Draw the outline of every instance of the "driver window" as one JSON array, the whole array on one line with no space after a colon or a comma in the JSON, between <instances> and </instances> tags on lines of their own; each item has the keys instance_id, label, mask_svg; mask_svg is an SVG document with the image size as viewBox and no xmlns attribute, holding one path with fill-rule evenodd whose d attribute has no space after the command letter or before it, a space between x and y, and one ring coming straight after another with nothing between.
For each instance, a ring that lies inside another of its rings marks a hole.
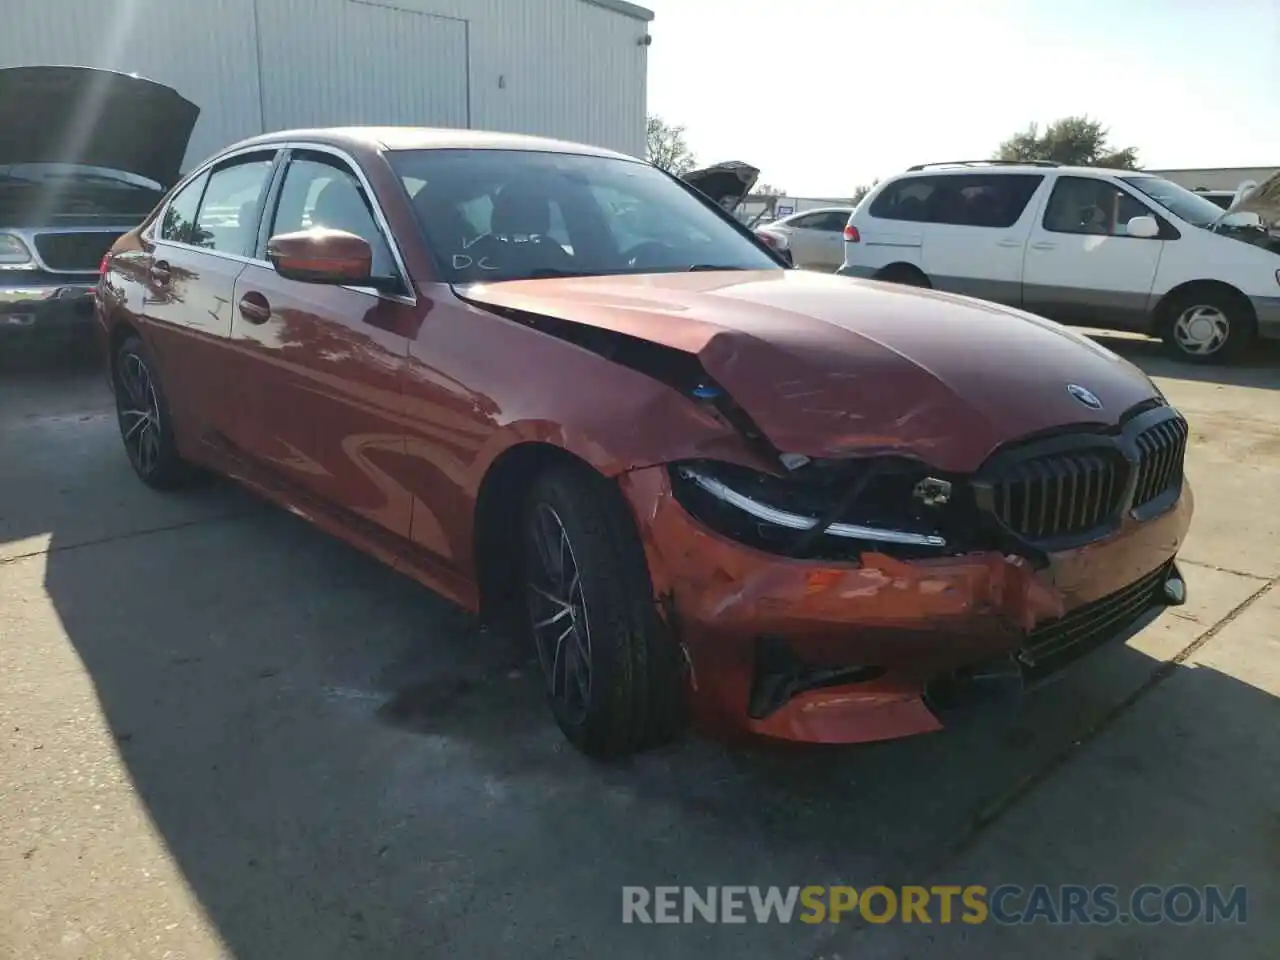
<instances>
[{"instance_id":1,"label":"driver window","mask_svg":"<svg viewBox=\"0 0 1280 960\"><path fill-rule=\"evenodd\" d=\"M1044 229L1051 232L1126 237L1128 221L1135 217L1147 215L1151 212L1130 195L1114 186L1098 179L1063 176L1058 179L1047 205L1043 220Z\"/></svg>"},{"instance_id":2,"label":"driver window","mask_svg":"<svg viewBox=\"0 0 1280 960\"><path fill-rule=\"evenodd\" d=\"M327 227L355 234L368 242L373 250L372 273L379 277L395 276L397 271L389 248L378 227L361 183L340 160L319 154L298 154L293 158L286 171L271 231L272 235L293 232L315 227Z\"/></svg>"}]
</instances>

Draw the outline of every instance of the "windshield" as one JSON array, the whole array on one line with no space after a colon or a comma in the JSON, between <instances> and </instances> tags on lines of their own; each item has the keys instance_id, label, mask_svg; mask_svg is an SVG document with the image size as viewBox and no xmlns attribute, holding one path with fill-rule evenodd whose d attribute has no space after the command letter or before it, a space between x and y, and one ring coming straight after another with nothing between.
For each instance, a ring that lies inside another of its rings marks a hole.
<instances>
[{"instance_id":1,"label":"windshield","mask_svg":"<svg viewBox=\"0 0 1280 960\"><path fill-rule=\"evenodd\" d=\"M1183 187L1162 178L1143 176L1145 177L1123 177L1124 182L1137 189L1181 219L1196 226L1209 227L1221 217L1223 210L1211 201Z\"/></svg>"},{"instance_id":2,"label":"windshield","mask_svg":"<svg viewBox=\"0 0 1280 960\"><path fill-rule=\"evenodd\" d=\"M448 149L392 152L388 158L410 194L418 221L446 282L459 283L565 276L673 272L716 269L737 270L782 269L777 261L684 186L647 164L619 159L533 151Z\"/></svg>"}]
</instances>

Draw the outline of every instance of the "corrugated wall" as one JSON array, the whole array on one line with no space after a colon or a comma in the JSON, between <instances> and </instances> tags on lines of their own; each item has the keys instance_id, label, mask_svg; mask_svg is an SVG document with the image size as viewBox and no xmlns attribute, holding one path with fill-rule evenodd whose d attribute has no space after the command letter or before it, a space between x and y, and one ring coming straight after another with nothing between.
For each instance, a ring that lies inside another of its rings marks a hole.
<instances>
[{"instance_id":1,"label":"corrugated wall","mask_svg":"<svg viewBox=\"0 0 1280 960\"><path fill-rule=\"evenodd\" d=\"M468 123L467 70L467 22L401 8L337 0L265 0L259 4L258 21L262 67L263 116L266 129L321 125L374 124L467 127ZM326 8L325 16L316 17L317 5Z\"/></svg>"},{"instance_id":2,"label":"corrugated wall","mask_svg":"<svg viewBox=\"0 0 1280 960\"><path fill-rule=\"evenodd\" d=\"M456 18L468 22L472 127L551 136L603 146L642 157L644 151L647 75L647 48L641 42L648 32L646 22L577 0L341 0L355 7L374 4Z\"/></svg>"},{"instance_id":3,"label":"corrugated wall","mask_svg":"<svg viewBox=\"0 0 1280 960\"><path fill-rule=\"evenodd\" d=\"M252 0L33 0L5 5L0 13L0 66L52 64L86 65L134 73L169 85L200 106L202 113L187 154L189 163L237 140L261 132Z\"/></svg>"},{"instance_id":4,"label":"corrugated wall","mask_svg":"<svg viewBox=\"0 0 1280 960\"><path fill-rule=\"evenodd\" d=\"M63 64L91 65L132 72L170 85L201 106L202 114L187 155L189 164L236 140L268 129L344 123L404 123L478 128L561 137L643 155L647 58L645 22L578 0L42 0L30 0L0 13L0 65Z\"/></svg>"}]
</instances>

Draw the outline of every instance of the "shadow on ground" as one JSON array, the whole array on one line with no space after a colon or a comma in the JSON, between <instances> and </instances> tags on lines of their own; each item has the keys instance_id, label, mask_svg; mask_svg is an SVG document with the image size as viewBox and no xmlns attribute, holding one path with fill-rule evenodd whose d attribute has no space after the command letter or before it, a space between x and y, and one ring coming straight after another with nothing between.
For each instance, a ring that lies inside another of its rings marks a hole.
<instances>
[{"instance_id":1,"label":"shadow on ground","mask_svg":"<svg viewBox=\"0 0 1280 960\"><path fill-rule=\"evenodd\" d=\"M80 415L65 423L40 413L6 436L23 467L0 485L5 502L25 505L0 540L50 534L45 587L95 687L129 773L164 842L237 960L408 957L443 951L462 957L802 957L825 941L831 931L797 926L622 927L622 885L913 883L1011 791L1151 677L1159 663L1127 646L1103 651L1028 704L1024 712L938 736L852 749L729 748L696 740L618 766L594 766L567 748L545 709L527 656L425 591L297 520L219 484L187 496L142 492L127 469L109 414ZM1278 701L1211 669L1189 672L1200 700L1232 714L1218 749L1250 751L1249 731L1278 726ZM1157 814L1115 843L1131 846L1167 842L1166 825Z\"/></svg>"},{"instance_id":2,"label":"shadow on ground","mask_svg":"<svg viewBox=\"0 0 1280 960\"><path fill-rule=\"evenodd\" d=\"M1171 358L1161 341L1133 335L1126 335L1089 330L1089 334L1093 339L1139 366L1150 376L1242 387L1280 390L1280 342L1258 341L1247 358L1236 364L1204 365L1187 363Z\"/></svg>"}]
</instances>

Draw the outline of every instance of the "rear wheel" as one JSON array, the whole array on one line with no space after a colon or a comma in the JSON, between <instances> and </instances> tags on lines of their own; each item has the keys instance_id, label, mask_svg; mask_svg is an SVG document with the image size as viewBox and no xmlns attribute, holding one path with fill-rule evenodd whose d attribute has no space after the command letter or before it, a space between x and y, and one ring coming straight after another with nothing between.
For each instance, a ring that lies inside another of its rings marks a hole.
<instances>
[{"instance_id":1,"label":"rear wheel","mask_svg":"<svg viewBox=\"0 0 1280 960\"><path fill-rule=\"evenodd\" d=\"M179 457L172 430L172 421L153 358L140 338L130 335L119 347L113 359L113 374L118 423L128 459L138 477L149 486L158 489L171 489L192 480L194 470Z\"/></svg>"},{"instance_id":2,"label":"rear wheel","mask_svg":"<svg viewBox=\"0 0 1280 960\"><path fill-rule=\"evenodd\" d=\"M627 755L675 738L683 725L683 685L678 647L658 616L643 551L630 514L614 486L583 468L555 466L538 477L528 494L523 519L523 568L528 628L542 669L549 705L564 735L585 754L601 757Z\"/></svg>"},{"instance_id":3,"label":"rear wheel","mask_svg":"<svg viewBox=\"0 0 1280 960\"><path fill-rule=\"evenodd\" d=\"M1205 364L1231 362L1241 357L1253 341L1256 330L1256 322L1251 306L1243 296L1223 290L1209 290L1203 292L1193 291L1178 296L1166 305L1163 337L1166 347L1174 358L1188 362Z\"/></svg>"}]
</instances>

